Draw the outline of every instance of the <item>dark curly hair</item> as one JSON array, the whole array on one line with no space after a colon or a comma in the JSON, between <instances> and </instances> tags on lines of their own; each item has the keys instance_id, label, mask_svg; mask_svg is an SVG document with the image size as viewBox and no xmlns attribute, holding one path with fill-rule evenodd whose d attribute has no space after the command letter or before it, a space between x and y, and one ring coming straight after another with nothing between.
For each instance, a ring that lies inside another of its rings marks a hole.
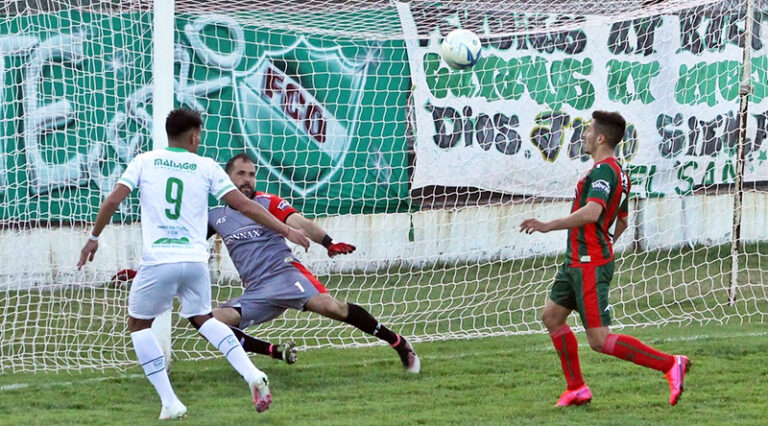
<instances>
[{"instance_id":1,"label":"dark curly hair","mask_svg":"<svg viewBox=\"0 0 768 426\"><path fill-rule=\"evenodd\" d=\"M180 109L175 109L169 113L166 119L165 128L167 134L169 138L175 138L181 135L191 129L202 129L202 118L200 113L191 109L179 108Z\"/></svg>"}]
</instances>

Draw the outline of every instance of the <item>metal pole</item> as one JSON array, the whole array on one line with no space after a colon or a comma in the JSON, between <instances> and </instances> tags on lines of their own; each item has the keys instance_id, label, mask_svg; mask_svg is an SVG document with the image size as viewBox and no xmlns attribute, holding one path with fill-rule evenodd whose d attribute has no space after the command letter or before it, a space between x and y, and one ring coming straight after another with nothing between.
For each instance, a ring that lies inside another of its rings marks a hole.
<instances>
[{"instance_id":1,"label":"metal pole","mask_svg":"<svg viewBox=\"0 0 768 426\"><path fill-rule=\"evenodd\" d=\"M745 166L745 153L749 97L752 91L751 80L751 46L753 34L754 12L753 0L746 0L743 61L740 89L739 126L739 135L737 148L735 178L734 186L735 188L733 210L733 220L731 250L732 267L731 272L731 283L729 291L729 299L731 305L735 302L738 283L739 261L738 254L740 249L743 194L743 178Z\"/></svg>"}]
</instances>

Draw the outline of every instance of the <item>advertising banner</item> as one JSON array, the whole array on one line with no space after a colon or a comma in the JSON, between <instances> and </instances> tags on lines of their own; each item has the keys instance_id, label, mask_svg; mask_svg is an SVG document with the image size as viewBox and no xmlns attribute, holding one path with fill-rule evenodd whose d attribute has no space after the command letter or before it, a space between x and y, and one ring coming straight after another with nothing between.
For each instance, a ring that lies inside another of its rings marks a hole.
<instances>
[{"instance_id":1,"label":"advertising banner","mask_svg":"<svg viewBox=\"0 0 768 426\"><path fill-rule=\"evenodd\" d=\"M417 135L413 187L418 188L431 185L475 187L505 193L551 197L570 197L577 180L592 165L584 151L582 136L594 110L619 111L628 122L627 131L616 152L630 172L634 196L651 197L689 194L699 187L734 182L743 45L743 18L738 11L720 8L688 10L676 15L646 17L607 25L596 17L472 11L399 7L412 75ZM754 36L750 42L752 70L746 153L745 182L768 181L768 146L765 142L768 113L768 46L761 34L766 34L764 12L757 12ZM471 22L484 24L473 30L485 41L482 56L474 67L464 70L451 70L440 58L439 41L451 30ZM532 31L505 37L491 36L525 28L544 28L548 26L565 29L547 33Z\"/></svg>"}]
</instances>

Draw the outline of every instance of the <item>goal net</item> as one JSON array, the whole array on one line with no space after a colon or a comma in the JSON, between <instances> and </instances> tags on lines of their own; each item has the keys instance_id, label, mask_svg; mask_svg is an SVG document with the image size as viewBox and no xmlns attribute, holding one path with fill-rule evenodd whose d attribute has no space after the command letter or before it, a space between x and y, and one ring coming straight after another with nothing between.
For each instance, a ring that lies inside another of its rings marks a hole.
<instances>
[{"instance_id":1,"label":"goal net","mask_svg":"<svg viewBox=\"0 0 768 426\"><path fill-rule=\"evenodd\" d=\"M543 332L538 317L565 249L566 232L525 235L516 230L525 218L551 219L568 213L576 182L592 166L581 138L594 110L620 111L629 122L616 153L631 176L630 226L616 243L616 272L610 296L614 328L766 320L768 264L768 123L768 2L655 0L463 1L175 1L174 58L174 105L197 109L204 115L203 154L223 163L236 154L247 153L257 162L257 189L278 194L326 229L334 239L357 245L355 254L330 259L318 244L307 253L293 251L337 298L362 305L387 326L416 342ZM0 325L0 372L69 370L131 366L135 362L125 324L129 284L110 279L121 268L138 268L141 247L138 198L135 192L122 206L103 235L95 261L79 273L74 267L99 205L134 155L153 148L153 4L146 0L18 0L0 5ZM347 325L312 314L290 311L277 320L248 329L254 336L277 342L292 340L303 348L370 345L379 341ZM454 28L472 29L483 41L482 57L474 67L461 71L448 68L439 55L441 38ZM239 295L243 288L220 240L213 238L211 248L214 305ZM179 360L214 356L211 346L174 313L173 356Z\"/></svg>"}]
</instances>

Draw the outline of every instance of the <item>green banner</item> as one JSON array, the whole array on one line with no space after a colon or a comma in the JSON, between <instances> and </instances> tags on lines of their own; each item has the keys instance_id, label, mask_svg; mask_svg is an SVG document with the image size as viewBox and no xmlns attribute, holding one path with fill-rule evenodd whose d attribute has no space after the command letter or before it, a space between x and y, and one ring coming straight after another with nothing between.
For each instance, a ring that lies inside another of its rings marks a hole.
<instances>
[{"instance_id":1,"label":"green banner","mask_svg":"<svg viewBox=\"0 0 768 426\"><path fill-rule=\"evenodd\" d=\"M176 20L175 88L176 104L203 111L205 123L201 153L223 163L238 153L247 152L258 162L257 189L280 194L309 216L402 211L408 209L406 110L409 82L406 53L402 42L370 42L255 29L222 15L182 16ZM0 221L15 223L42 221L92 221L103 196L110 192L125 166L135 155L152 147L151 139L151 15L137 13L115 16L69 12L10 18L0 22L2 144L0 154ZM119 220L136 220L138 209L135 195L121 207Z\"/></svg>"}]
</instances>

